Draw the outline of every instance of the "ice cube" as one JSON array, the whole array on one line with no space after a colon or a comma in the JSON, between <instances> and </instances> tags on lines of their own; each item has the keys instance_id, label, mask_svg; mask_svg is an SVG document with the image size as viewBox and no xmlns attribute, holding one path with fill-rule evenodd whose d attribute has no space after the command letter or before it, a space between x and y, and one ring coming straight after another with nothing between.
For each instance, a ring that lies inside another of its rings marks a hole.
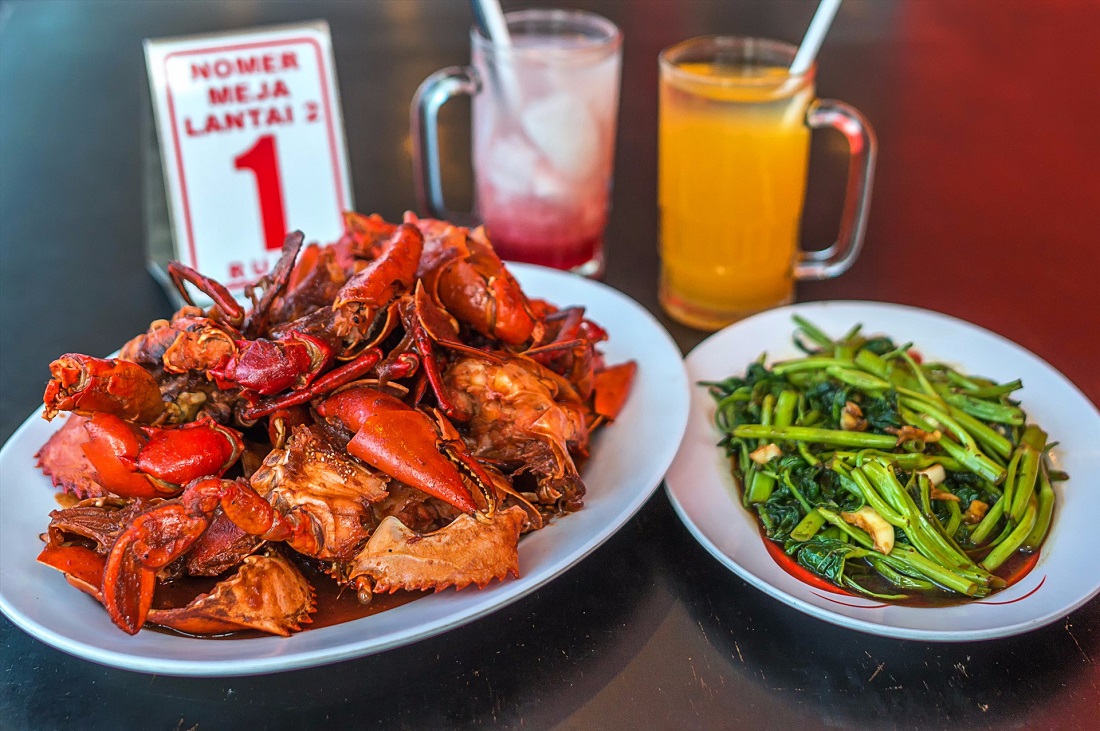
<instances>
[{"instance_id":1,"label":"ice cube","mask_svg":"<svg viewBox=\"0 0 1100 731\"><path fill-rule=\"evenodd\" d=\"M569 197L570 192L573 187L568 179L563 176L557 169L547 162L537 166L530 181L531 189L535 197L542 199L563 199Z\"/></svg>"},{"instance_id":2,"label":"ice cube","mask_svg":"<svg viewBox=\"0 0 1100 731\"><path fill-rule=\"evenodd\" d=\"M566 92L557 92L533 101L522 110L520 117L521 124L526 135L557 172L575 179L586 177L596 163L599 150L599 133L597 122L587 107L583 98Z\"/></svg>"},{"instance_id":3,"label":"ice cube","mask_svg":"<svg viewBox=\"0 0 1100 731\"><path fill-rule=\"evenodd\" d=\"M500 195L520 195L528 193L538 164L538 153L520 134L506 134L489 142L489 149L484 162L485 169L481 171Z\"/></svg>"},{"instance_id":4,"label":"ice cube","mask_svg":"<svg viewBox=\"0 0 1100 731\"><path fill-rule=\"evenodd\" d=\"M594 116L601 127L612 128L618 106L619 72L619 56L612 56L586 69L583 76L578 75L574 89L585 95L589 110Z\"/></svg>"}]
</instances>

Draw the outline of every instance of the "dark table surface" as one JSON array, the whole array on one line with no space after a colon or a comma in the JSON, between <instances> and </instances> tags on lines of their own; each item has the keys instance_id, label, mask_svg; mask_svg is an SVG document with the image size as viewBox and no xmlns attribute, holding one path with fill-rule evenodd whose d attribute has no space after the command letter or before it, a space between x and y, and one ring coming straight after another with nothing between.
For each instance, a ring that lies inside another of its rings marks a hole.
<instances>
[{"instance_id":1,"label":"dark table surface","mask_svg":"<svg viewBox=\"0 0 1100 731\"><path fill-rule=\"evenodd\" d=\"M890 640L834 627L772 600L723 568L692 540L659 490L635 518L585 561L532 595L488 617L432 639L355 661L275 675L226 679L185 679L112 670L55 651L0 618L0 728L105 728L180 729L384 726L617 727L1096 727L1100 698L1100 605L1098 601L1025 636L980 643L941 644ZM1100 369L1096 368L1100 273L1100 61L1095 42L1100 6L1090 1L847 1L820 55L819 94L852 102L872 120L882 145L865 252L851 271L837 280L799 287L799 300L866 299L917 305L964 318L1009 337L1039 355L1100 403ZM0 11L0 439L7 439L39 402L48 362L62 352L108 353L172 307L144 269L140 137L145 79L141 39L321 18L331 23L358 209L394 218L414 206L406 109L417 84L434 69L467 61L468 6L460 1L242 2L2 2ZM799 40L815 3L720 0L575 1L618 22L625 34L623 92L606 281L661 316L656 300L656 55L662 47L696 34L729 33ZM816 138L804 237L822 243L836 230L844 170L843 143L826 135ZM444 115L450 190L469 193L468 113L461 103ZM705 335L663 320L685 353ZM1100 571L1092 557L1082 555L1082 570Z\"/></svg>"}]
</instances>

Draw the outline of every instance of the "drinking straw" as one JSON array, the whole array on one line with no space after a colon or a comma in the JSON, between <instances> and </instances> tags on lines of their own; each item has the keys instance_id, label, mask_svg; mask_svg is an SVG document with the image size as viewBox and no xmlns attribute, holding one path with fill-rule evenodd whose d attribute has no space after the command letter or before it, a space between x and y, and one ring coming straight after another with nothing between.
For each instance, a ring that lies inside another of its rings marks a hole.
<instances>
[{"instance_id":1,"label":"drinking straw","mask_svg":"<svg viewBox=\"0 0 1100 731\"><path fill-rule=\"evenodd\" d=\"M501 96L501 101L510 109L516 109L519 96L519 84L510 62L511 38L499 0L471 0L475 21L482 32L490 41L498 52L492 62L488 64Z\"/></svg>"},{"instance_id":2,"label":"drinking straw","mask_svg":"<svg viewBox=\"0 0 1100 731\"><path fill-rule=\"evenodd\" d=\"M510 36L499 0L472 0L472 4L476 22L486 37L490 39L495 45L507 47L511 44Z\"/></svg>"},{"instance_id":3,"label":"drinking straw","mask_svg":"<svg viewBox=\"0 0 1100 731\"><path fill-rule=\"evenodd\" d=\"M833 19L840 5L841 0L821 0L803 40L789 69L791 75L799 75L807 71L814 60L821 46ZM483 0L487 3L491 0Z\"/></svg>"}]
</instances>

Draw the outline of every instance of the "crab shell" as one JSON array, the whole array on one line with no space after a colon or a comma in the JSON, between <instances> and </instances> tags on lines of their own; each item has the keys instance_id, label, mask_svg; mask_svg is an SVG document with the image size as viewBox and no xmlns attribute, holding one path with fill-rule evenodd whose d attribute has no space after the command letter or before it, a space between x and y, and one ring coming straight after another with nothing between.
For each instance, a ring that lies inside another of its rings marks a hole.
<instances>
[{"instance_id":1,"label":"crab shell","mask_svg":"<svg viewBox=\"0 0 1100 731\"><path fill-rule=\"evenodd\" d=\"M509 574L519 576L518 538L527 520L526 512L517 505L489 516L462 514L446 527L432 533L417 534L392 515L381 522L366 545L353 560L349 578L368 577L374 581L374 592L393 592L399 589L414 590L439 590L452 586L459 589L475 583L480 589L494 579L503 580Z\"/></svg>"}]
</instances>

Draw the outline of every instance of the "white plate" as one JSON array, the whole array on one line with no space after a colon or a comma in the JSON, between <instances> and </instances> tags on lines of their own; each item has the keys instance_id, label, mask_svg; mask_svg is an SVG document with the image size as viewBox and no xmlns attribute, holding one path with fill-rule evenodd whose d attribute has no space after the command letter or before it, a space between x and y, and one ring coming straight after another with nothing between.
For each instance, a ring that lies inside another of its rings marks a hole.
<instances>
[{"instance_id":1,"label":"white plate","mask_svg":"<svg viewBox=\"0 0 1100 731\"><path fill-rule=\"evenodd\" d=\"M651 496L675 454L687 421L689 388L680 352L663 327L639 304L607 286L572 275L533 266L510 265L527 292L561 305L585 305L588 315L607 329L611 338L601 346L610 364L635 359L639 367L634 387L617 423L600 431L594 439L591 458L582 472L587 488L585 507L522 539L520 546L521 578L494 583L481 590L444 591L375 615L338 625L301 632L291 637L209 641L143 630L132 638L113 626L100 604L67 584L61 573L35 562L50 510L57 508L51 483L33 466L33 455L63 420L47 423L35 411L0 451L0 608L17 626L60 650L100 663L136 671L175 675L222 676L264 673L312 666L366 655L435 635L495 611L534 591L582 559L617 531Z\"/></svg>"},{"instance_id":2,"label":"white plate","mask_svg":"<svg viewBox=\"0 0 1100 731\"><path fill-rule=\"evenodd\" d=\"M1040 358L1002 337L950 316L905 306L866 302L822 302L800 304L768 311L725 328L701 343L685 358L691 383L743 374L749 363L766 351L769 362L802 355L792 344L794 313L803 316L833 337L841 337L853 324L862 323L867 334L883 333L900 343L911 341L926 358L954 364L965 372L1006 382L1021 377L1024 387L1017 393L1030 420L1039 423L1060 446L1053 452L1057 467L1069 472L1070 480L1059 485L1053 524L1036 566L1022 581L983 600L955 606L927 608L887 605L864 598L831 594L799 581L782 570L767 552L755 516L743 508L734 487L725 453L716 446L721 434L713 424L714 401L705 388L693 385L690 423L679 452L666 478L666 488L674 507L691 533L714 557L758 589L810 615L849 628L889 637L942 641L980 640L1008 636L1044 626L1081 606L1100 591L1100 573L1089 568L1090 542L1096 533L1095 516L1100 509L1100 413L1077 388Z\"/></svg>"}]
</instances>

